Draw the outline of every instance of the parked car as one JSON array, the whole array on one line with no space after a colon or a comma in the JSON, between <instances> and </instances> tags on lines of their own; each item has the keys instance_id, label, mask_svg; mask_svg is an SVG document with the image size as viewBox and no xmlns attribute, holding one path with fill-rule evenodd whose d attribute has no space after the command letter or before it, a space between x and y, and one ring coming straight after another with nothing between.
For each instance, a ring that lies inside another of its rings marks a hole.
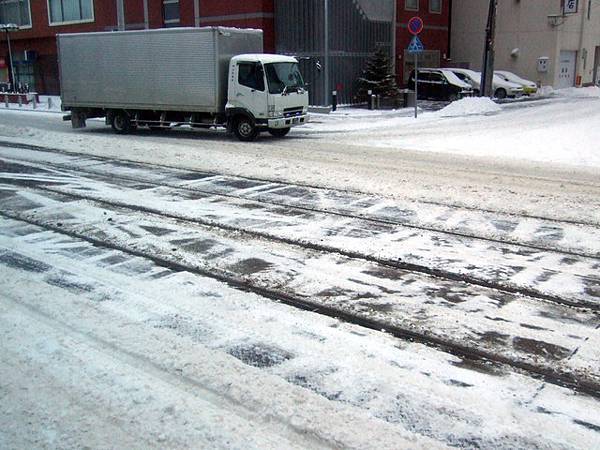
<instances>
[{"instance_id":1,"label":"parked car","mask_svg":"<svg viewBox=\"0 0 600 450\"><path fill-rule=\"evenodd\" d=\"M496 75L494 75L492 83L493 83L493 94L495 98L502 99L508 97L521 97L524 93L523 87L519 84L508 82ZM476 95L478 95L480 91L481 79L482 73L468 69L458 68L449 68L453 73L463 81L469 83L472 87Z\"/></svg>"},{"instance_id":2,"label":"parked car","mask_svg":"<svg viewBox=\"0 0 600 450\"><path fill-rule=\"evenodd\" d=\"M473 92L471 85L460 80L452 71L444 69L418 69L418 99L424 99L443 100L454 101L466 96L471 96ZM415 83L414 69L409 76L408 87L414 91Z\"/></svg>"},{"instance_id":3,"label":"parked car","mask_svg":"<svg viewBox=\"0 0 600 450\"><path fill-rule=\"evenodd\" d=\"M494 74L506 81L518 84L523 87L524 94L529 95L537 93L537 84L529 80L524 79L511 72L505 71L494 71Z\"/></svg>"}]
</instances>

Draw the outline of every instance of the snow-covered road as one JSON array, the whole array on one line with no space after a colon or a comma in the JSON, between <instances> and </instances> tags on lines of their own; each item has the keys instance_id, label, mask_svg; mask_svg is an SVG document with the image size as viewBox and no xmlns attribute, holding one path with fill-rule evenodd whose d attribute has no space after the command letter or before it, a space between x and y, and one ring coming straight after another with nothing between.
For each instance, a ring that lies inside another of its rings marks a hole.
<instances>
[{"instance_id":1,"label":"snow-covered road","mask_svg":"<svg viewBox=\"0 0 600 450\"><path fill-rule=\"evenodd\" d=\"M448 118L426 116L419 125L425 152L398 149L409 141L401 111L386 124L379 119L334 115L282 141L266 137L253 144L240 144L220 133L176 130L168 134L140 133L126 137L114 136L98 122L91 121L89 129L73 131L54 113L0 111L0 352L0 448L58 447L363 448L593 448L600 445L600 314L600 185L597 168L474 156L468 144L455 156L451 136L464 136L468 128L485 125L493 116ZM594 118L598 99L562 99L501 107L496 129L507 131L510 116L549 116L543 109L572 108ZM436 128L450 137L446 153L429 153Z\"/></svg>"}]
</instances>

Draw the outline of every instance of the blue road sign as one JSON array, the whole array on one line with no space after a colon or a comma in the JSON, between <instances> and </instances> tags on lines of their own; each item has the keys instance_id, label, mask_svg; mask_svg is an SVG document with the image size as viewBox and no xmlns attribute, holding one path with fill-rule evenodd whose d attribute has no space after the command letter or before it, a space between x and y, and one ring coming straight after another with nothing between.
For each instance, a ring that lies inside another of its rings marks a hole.
<instances>
[{"instance_id":1,"label":"blue road sign","mask_svg":"<svg viewBox=\"0 0 600 450\"><path fill-rule=\"evenodd\" d=\"M408 48L408 52L412 54L413 53L419 53L424 51L424 47L423 44L416 34L412 39Z\"/></svg>"}]
</instances>

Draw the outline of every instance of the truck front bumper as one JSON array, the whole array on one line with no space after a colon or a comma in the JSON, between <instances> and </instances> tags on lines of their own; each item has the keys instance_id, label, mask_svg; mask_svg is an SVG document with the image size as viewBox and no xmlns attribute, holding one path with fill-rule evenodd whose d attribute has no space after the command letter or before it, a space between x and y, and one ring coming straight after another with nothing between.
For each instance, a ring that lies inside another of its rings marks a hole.
<instances>
[{"instance_id":1,"label":"truck front bumper","mask_svg":"<svg viewBox=\"0 0 600 450\"><path fill-rule=\"evenodd\" d=\"M309 121L309 117L308 113L303 115L298 116L283 118L269 119L267 122L268 128L279 129L283 128L287 128L304 124Z\"/></svg>"}]
</instances>

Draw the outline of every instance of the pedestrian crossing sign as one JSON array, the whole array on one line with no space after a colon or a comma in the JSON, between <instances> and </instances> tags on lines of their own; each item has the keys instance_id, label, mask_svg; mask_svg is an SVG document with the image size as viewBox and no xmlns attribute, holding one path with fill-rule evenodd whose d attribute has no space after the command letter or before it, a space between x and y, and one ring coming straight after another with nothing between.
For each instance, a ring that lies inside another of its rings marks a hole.
<instances>
[{"instance_id":1,"label":"pedestrian crossing sign","mask_svg":"<svg viewBox=\"0 0 600 450\"><path fill-rule=\"evenodd\" d=\"M408 50L409 53L420 53L424 51L424 47L423 44L416 34L412 39L409 45Z\"/></svg>"}]
</instances>

